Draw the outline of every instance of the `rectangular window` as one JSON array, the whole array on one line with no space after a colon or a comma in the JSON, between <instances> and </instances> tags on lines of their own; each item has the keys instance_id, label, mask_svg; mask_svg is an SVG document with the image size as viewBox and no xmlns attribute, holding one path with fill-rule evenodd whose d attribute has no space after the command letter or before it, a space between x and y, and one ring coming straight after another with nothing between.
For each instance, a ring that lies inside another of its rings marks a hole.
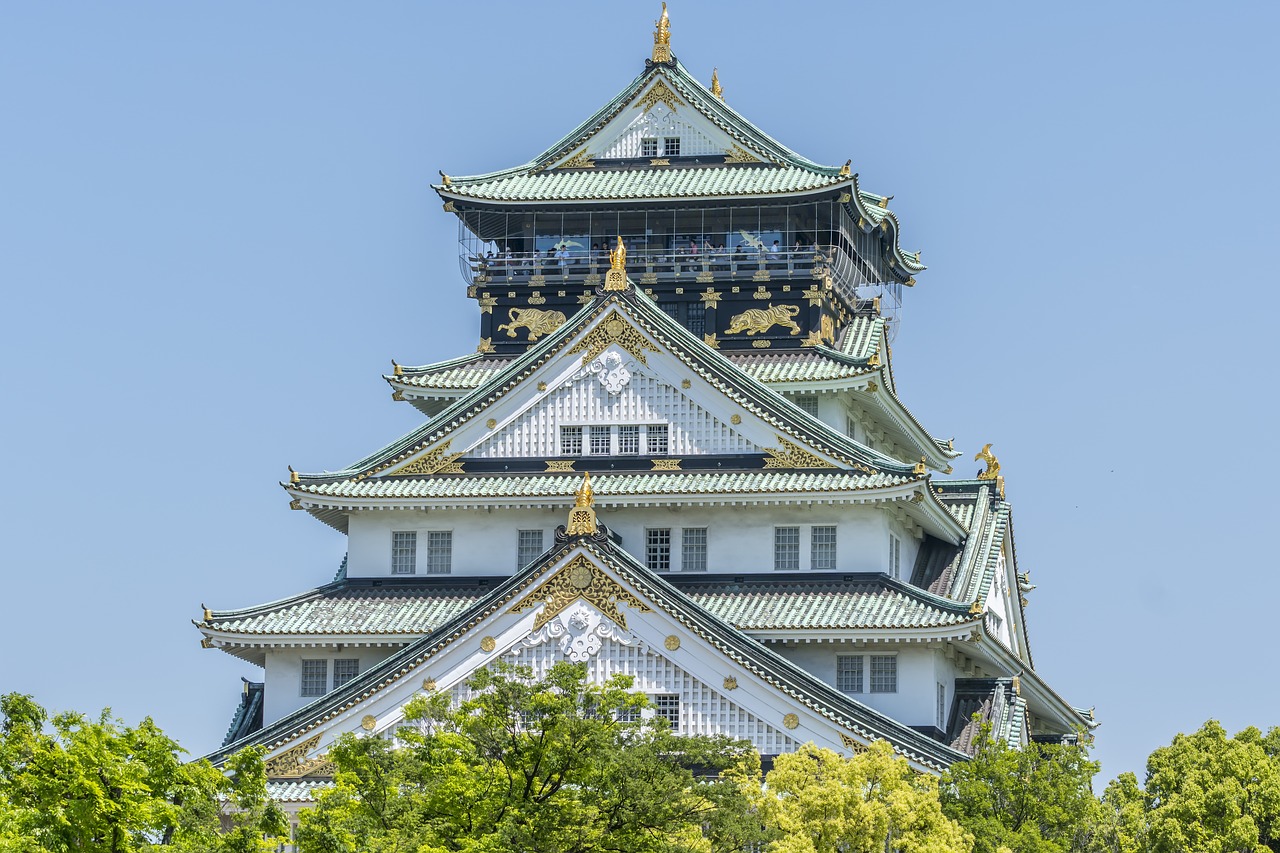
<instances>
[{"instance_id":1,"label":"rectangular window","mask_svg":"<svg viewBox=\"0 0 1280 853\"><path fill-rule=\"evenodd\" d=\"M800 527L775 527L775 549L774 566L775 570L800 570Z\"/></svg>"},{"instance_id":2,"label":"rectangular window","mask_svg":"<svg viewBox=\"0 0 1280 853\"><path fill-rule=\"evenodd\" d=\"M391 570L393 574L414 574L416 570L416 557L417 547L416 532L410 531L408 532L393 532Z\"/></svg>"},{"instance_id":3,"label":"rectangular window","mask_svg":"<svg viewBox=\"0 0 1280 853\"><path fill-rule=\"evenodd\" d=\"M583 427L577 426L575 427L562 427L560 435L560 451L561 455L570 456L581 456L583 448Z\"/></svg>"},{"instance_id":4,"label":"rectangular window","mask_svg":"<svg viewBox=\"0 0 1280 853\"><path fill-rule=\"evenodd\" d=\"M836 526L813 526L811 533L811 569L816 570L834 570L836 566Z\"/></svg>"},{"instance_id":5,"label":"rectangular window","mask_svg":"<svg viewBox=\"0 0 1280 853\"><path fill-rule=\"evenodd\" d=\"M680 145L681 141L679 137L664 137L664 157L675 157L680 155Z\"/></svg>"},{"instance_id":6,"label":"rectangular window","mask_svg":"<svg viewBox=\"0 0 1280 853\"><path fill-rule=\"evenodd\" d=\"M870 693L897 693L897 660L895 655L871 655L870 660Z\"/></svg>"},{"instance_id":7,"label":"rectangular window","mask_svg":"<svg viewBox=\"0 0 1280 853\"><path fill-rule=\"evenodd\" d=\"M804 411L813 416L817 416L818 412L818 399L816 395L800 395L795 398L796 405Z\"/></svg>"},{"instance_id":8,"label":"rectangular window","mask_svg":"<svg viewBox=\"0 0 1280 853\"><path fill-rule=\"evenodd\" d=\"M846 694L859 694L863 692L863 655L837 655L836 682L837 689Z\"/></svg>"},{"instance_id":9,"label":"rectangular window","mask_svg":"<svg viewBox=\"0 0 1280 853\"><path fill-rule=\"evenodd\" d=\"M937 683L937 704L936 725L939 730L945 730L946 726L946 685L943 683Z\"/></svg>"},{"instance_id":10,"label":"rectangular window","mask_svg":"<svg viewBox=\"0 0 1280 853\"><path fill-rule=\"evenodd\" d=\"M671 543L671 529L646 529L646 563L649 569L656 571L670 571Z\"/></svg>"},{"instance_id":11,"label":"rectangular window","mask_svg":"<svg viewBox=\"0 0 1280 853\"><path fill-rule=\"evenodd\" d=\"M700 338L705 334L706 328L706 306L700 303L691 303L687 305L687 317L686 326L689 331Z\"/></svg>"},{"instance_id":12,"label":"rectangular window","mask_svg":"<svg viewBox=\"0 0 1280 853\"><path fill-rule=\"evenodd\" d=\"M666 719L673 730L677 730L680 722L680 703L679 696L675 694L656 694L652 699L655 715Z\"/></svg>"},{"instance_id":13,"label":"rectangular window","mask_svg":"<svg viewBox=\"0 0 1280 853\"><path fill-rule=\"evenodd\" d=\"M655 138L641 138L641 157L647 157L654 158L658 156L658 140Z\"/></svg>"},{"instance_id":14,"label":"rectangular window","mask_svg":"<svg viewBox=\"0 0 1280 853\"><path fill-rule=\"evenodd\" d=\"M680 319L680 304L673 302L660 302L659 307L672 318L678 322Z\"/></svg>"},{"instance_id":15,"label":"rectangular window","mask_svg":"<svg viewBox=\"0 0 1280 853\"><path fill-rule=\"evenodd\" d=\"M856 440L856 422L852 416L846 416L846 432L849 437Z\"/></svg>"},{"instance_id":16,"label":"rectangular window","mask_svg":"<svg viewBox=\"0 0 1280 853\"><path fill-rule=\"evenodd\" d=\"M590 428L590 455L603 456L608 456L611 452L611 428L606 426L594 426Z\"/></svg>"},{"instance_id":17,"label":"rectangular window","mask_svg":"<svg viewBox=\"0 0 1280 853\"><path fill-rule=\"evenodd\" d=\"M452 531L429 531L428 535L427 552L427 574L446 574L451 572Z\"/></svg>"},{"instance_id":18,"label":"rectangular window","mask_svg":"<svg viewBox=\"0 0 1280 853\"><path fill-rule=\"evenodd\" d=\"M682 571L689 572L705 572L707 568L707 528L683 528L682 533Z\"/></svg>"},{"instance_id":19,"label":"rectangular window","mask_svg":"<svg viewBox=\"0 0 1280 853\"><path fill-rule=\"evenodd\" d=\"M888 567L890 576L896 579L900 577L901 549L901 540L894 534L890 534L889 539L889 554Z\"/></svg>"},{"instance_id":20,"label":"rectangular window","mask_svg":"<svg viewBox=\"0 0 1280 853\"><path fill-rule=\"evenodd\" d=\"M619 442L618 451L619 455L638 455L640 451L640 427L637 425L621 425L619 428Z\"/></svg>"},{"instance_id":21,"label":"rectangular window","mask_svg":"<svg viewBox=\"0 0 1280 853\"><path fill-rule=\"evenodd\" d=\"M302 662L301 679L301 696L306 697L317 697L325 695L327 691L327 660L304 660Z\"/></svg>"},{"instance_id":22,"label":"rectangular window","mask_svg":"<svg viewBox=\"0 0 1280 853\"><path fill-rule=\"evenodd\" d=\"M523 568L540 556L544 550L543 541L544 535L542 529L536 530L518 530L517 557L517 570Z\"/></svg>"},{"instance_id":23,"label":"rectangular window","mask_svg":"<svg viewBox=\"0 0 1280 853\"><path fill-rule=\"evenodd\" d=\"M646 450L649 455L664 455L668 453L669 444L668 439L668 427L664 424L660 424L654 425L652 424L647 426L646 432L647 434L646 439L647 443Z\"/></svg>"},{"instance_id":24,"label":"rectangular window","mask_svg":"<svg viewBox=\"0 0 1280 853\"><path fill-rule=\"evenodd\" d=\"M359 672L359 659L339 659L334 661L333 684L335 689L356 677Z\"/></svg>"}]
</instances>

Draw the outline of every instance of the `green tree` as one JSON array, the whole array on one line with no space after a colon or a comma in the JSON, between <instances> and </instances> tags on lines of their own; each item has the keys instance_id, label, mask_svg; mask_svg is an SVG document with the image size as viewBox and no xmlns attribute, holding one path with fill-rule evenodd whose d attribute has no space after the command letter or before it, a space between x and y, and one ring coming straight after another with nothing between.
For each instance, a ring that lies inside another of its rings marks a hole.
<instances>
[{"instance_id":1,"label":"green tree","mask_svg":"<svg viewBox=\"0 0 1280 853\"><path fill-rule=\"evenodd\" d=\"M974 853L996 853L1002 846L1015 853L1058 853L1062 851L1089 849L1097 832L1098 806L1090 785L1099 765L1089 759L1084 745L1031 743L1018 750L991 738L989 729L982 732L973 760L954 765L941 781L942 810L974 835Z\"/></svg>"},{"instance_id":2,"label":"green tree","mask_svg":"<svg viewBox=\"0 0 1280 853\"><path fill-rule=\"evenodd\" d=\"M759 819L751 812L761 784L758 757L748 744L722 738L674 736L661 720L641 719L645 698L630 691L631 678L618 675L600 687L587 684L585 667L563 663L553 666L542 680L534 678L529 670L502 664L476 672L470 683L473 698L452 708L446 695L419 696L405 707L406 724L398 730L395 745L379 738L343 736L329 752L336 768L334 787L318 795L316 808L302 812L297 842L306 853L354 853L358 851L553 851L560 853L678 851L735 852L763 838Z\"/></svg>"},{"instance_id":3,"label":"green tree","mask_svg":"<svg viewBox=\"0 0 1280 853\"><path fill-rule=\"evenodd\" d=\"M183 751L148 718L129 728L105 711L95 720L76 713L49 714L28 695L0 695L0 852L31 853L38 851L99 851L129 853L166 847L231 853L274 848L278 838L263 838L288 829L278 808L266 800L260 753L244 753L229 761L230 777L205 762L182 763ZM224 803L229 807L232 833L219 832Z\"/></svg>"},{"instance_id":4,"label":"green tree","mask_svg":"<svg viewBox=\"0 0 1280 853\"><path fill-rule=\"evenodd\" d=\"M891 746L879 740L865 752L848 759L809 743L796 752L779 756L767 777L760 814L774 834L768 853L840 853L896 851L903 853L968 853L972 847L972 837L941 812L936 779L914 772L904 759L894 757Z\"/></svg>"}]
</instances>

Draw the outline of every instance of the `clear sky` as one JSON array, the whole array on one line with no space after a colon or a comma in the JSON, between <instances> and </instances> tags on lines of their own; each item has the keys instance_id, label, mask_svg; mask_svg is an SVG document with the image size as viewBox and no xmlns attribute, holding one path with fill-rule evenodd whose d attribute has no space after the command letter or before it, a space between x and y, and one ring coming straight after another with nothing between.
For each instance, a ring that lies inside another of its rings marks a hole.
<instances>
[{"instance_id":1,"label":"clear sky","mask_svg":"<svg viewBox=\"0 0 1280 853\"><path fill-rule=\"evenodd\" d=\"M439 171L466 175L523 163L594 111L644 68L659 3L162 2L44 3L0 5L0 345L6 461L0 691L23 690L54 709L112 709L130 722L149 714L196 755L219 744L251 666L198 646L199 605L239 608L328 582L344 555L344 538L303 513L292 512L278 483L288 472L343 467L420 422L379 377L392 359L418 365L474 350L479 316L458 273L456 226L429 187ZM924 424L965 452L961 474L983 442L994 442L1014 505L1019 564L1037 585L1027 614L1037 669L1073 703L1097 706L1102 780L1141 767L1148 751L1216 716L1230 729L1280 724L1275 649L1279 592L1268 444L1277 419L1277 118L1279 5L1271 3L675 3L671 5L673 52L706 83L717 66L728 102L785 144L821 163L852 161L864 188L893 195L907 249L920 248L929 269L909 293L893 360L901 396Z\"/></svg>"}]
</instances>

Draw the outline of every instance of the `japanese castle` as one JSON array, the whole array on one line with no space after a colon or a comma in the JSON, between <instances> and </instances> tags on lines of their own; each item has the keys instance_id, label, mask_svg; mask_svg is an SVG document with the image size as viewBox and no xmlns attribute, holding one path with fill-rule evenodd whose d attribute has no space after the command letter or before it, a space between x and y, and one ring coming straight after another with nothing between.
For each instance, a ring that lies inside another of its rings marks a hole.
<instances>
[{"instance_id":1,"label":"japanese castle","mask_svg":"<svg viewBox=\"0 0 1280 853\"><path fill-rule=\"evenodd\" d=\"M890 345L904 293L924 270L918 254L904 249L888 197L863 189L849 163L827 167L803 158L757 128L728 104L715 71L707 87L673 56L665 4L643 70L616 97L529 162L474 177L442 175L434 189L459 225L461 277L480 314L476 351L445 362L394 366L385 377L394 398L422 413L422 426L337 472L293 473L283 485L292 506L347 537L347 556L333 580L284 600L238 609L206 609L197 624L204 644L263 668L261 681L246 683L217 761L250 744L265 746L273 796L296 809L333 772L325 754L340 734L393 735L408 699L425 690L466 697L471 673L500 659L542 671L558 660L584 663L592 680L625 672L678 733L728 734L751 742L766 759L810 741L849 755L879 738L920 771L936 774L970 755L981 723L1010 745L1074 738L1095 725L1092 713L1069 704L1034 667L1025 618L1030 583L1017 564L1004 482L989 444L975 479L944 478L962 453L918 423L893 379Z\"/></svg>"}]
</instances>

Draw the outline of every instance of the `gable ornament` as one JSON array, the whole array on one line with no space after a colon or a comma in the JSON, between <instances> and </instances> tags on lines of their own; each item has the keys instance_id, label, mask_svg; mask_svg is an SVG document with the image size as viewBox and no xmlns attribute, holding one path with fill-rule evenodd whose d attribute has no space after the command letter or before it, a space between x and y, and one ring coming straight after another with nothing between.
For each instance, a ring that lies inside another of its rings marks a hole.
<instances>
[{"instance_id":1,"label":"gable ornament","mask_svg":"<svg viewBox=\"0 0 1280 853\"><path fill-rule=\"evenodd\" d=\"M606 574L593 562L583 554L579 554L546 582L523 598L509 612L516 613L542 606L534 621L534 631L540 629L580 600L586 602L623 629L627 628L626 618L619 608L619 604L625 604L638 612L651 612L650 608Z\"/></svg>"}]
</instances>

